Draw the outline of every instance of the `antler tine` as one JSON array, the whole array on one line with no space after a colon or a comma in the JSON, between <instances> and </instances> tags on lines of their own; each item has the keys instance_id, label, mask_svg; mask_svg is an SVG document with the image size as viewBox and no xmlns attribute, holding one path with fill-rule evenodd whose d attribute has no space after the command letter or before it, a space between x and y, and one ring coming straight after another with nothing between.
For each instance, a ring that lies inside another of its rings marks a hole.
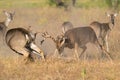
<instances>
[{"instance_id":1,"label":"antler tine","mask_svg":"<svg viewBox=\"0 0 120 80\"><path fill-rule=\"evenodd\" d=\"M48 32L46 31L47 36L48 34Z\"/></svg>"},{"instance_id":2,"label":"antler tine","mask_svg":"<svg viewBox=\"0 0 120 80\"><path fill-rule=\"evenodd\" d=\"M42 44L46 39L47 37L48 39L47 35L49 35L47 31L42 33L43 40L41 42L41 46Z\"/></svg>"},{"instance_id":3,"label":"antler tine","mask_svg":"<svg viewBox=\"0 0 120 80\"><path fill-rule=\"evenodd\" d=\"M52 37L48 34L47 30L46 32L42 33L42 37L47 38Z\"/></svg>"},{"instance_id":4,"label":"antler tine","mask_svg":"<svg viewBox=\"0 0 120 80\"><path fill-rule=\"evenodd\" d=\"M43 34L40 36L45 37L45 33L41 33Z\"/></svg>"},{"instance_id":5,"label":"antler tine","mask_svg":"<svg viewBox=\"0 0 120 80\"><path fill-rule=\"evenodd\" d=\"M43 33L44 36L49 35L47 31Z\"/></svg>"},{"instance_id":6,"label":"antler tine","mask_svg":"<svg viewBox=\"0 0 120 80\"><path fill-rule=\"evenodd\" d=\"M42 33L42 37L45 37L45 33L46 32Z\"/></svg>"}]
</instances>

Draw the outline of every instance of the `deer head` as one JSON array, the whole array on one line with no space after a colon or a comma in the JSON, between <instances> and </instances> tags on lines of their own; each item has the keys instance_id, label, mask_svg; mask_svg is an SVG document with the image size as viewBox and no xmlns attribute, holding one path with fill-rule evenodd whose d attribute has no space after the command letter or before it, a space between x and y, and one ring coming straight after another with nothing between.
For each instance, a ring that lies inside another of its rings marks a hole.
<instances>
[{"instance_id":1,"label":"deer head","mask_svg":"<svg viewBox=\"0 0 120 80\"><path fill-rule=\"evenodd\" d=\"M13 20L13 16L15 15L15 12L11 12L3 11L7 18L5 22L5 24L7 27L12 20Z\"/></svg>"},{"instance_id":2,"label":"deer head","mask_svg":"<svg viewBox=\"0 0 120 80\"><path fill-rule=\"evenodd\" d=\"M114 26L115 21L115 17L119 14L117 13L113 13L109 14L111 13L106 13L106 14L110 19L110 21L113 25Z\"/></svg>"}]
</instances>

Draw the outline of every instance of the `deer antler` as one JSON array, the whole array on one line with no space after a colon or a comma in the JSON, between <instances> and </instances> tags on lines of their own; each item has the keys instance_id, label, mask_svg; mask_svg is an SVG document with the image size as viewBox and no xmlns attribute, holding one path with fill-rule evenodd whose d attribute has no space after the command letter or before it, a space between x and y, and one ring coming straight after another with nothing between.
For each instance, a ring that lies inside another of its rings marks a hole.
<instances>
[{"instance_id":1,"label":"deer antler","mask_svg":"<svg viewBox=\"0 0 120 80\"><path fill-rule=\"evenodd\" d=\"M41 44L48 38L52 39L55 43L56 43L56 42L55 38L48 34L48 32L44 32L43 34L42 32L42 37L44 38L41 42Z\"/></svg>"}]
</instances>

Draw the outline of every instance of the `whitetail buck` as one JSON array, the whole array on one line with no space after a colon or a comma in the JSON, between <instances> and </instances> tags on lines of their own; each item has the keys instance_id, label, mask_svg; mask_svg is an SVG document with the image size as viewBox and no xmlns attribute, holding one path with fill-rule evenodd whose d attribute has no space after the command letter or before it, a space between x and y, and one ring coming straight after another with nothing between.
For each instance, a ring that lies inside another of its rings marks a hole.
<instances>
[{"instance_id":1,"label":"whitetail buck","mask_svg":"<svg viewBox=\"0 0 120 80\"><path fill-rule=\"evenodd\" d=\"M73 28L73 24L71 22L67 21L63 23L62 26L62 33L64 33L69 30Z\"/></svg>"},{"instance_id":2,"label":"whitetail buck","mask_svg":"<svg viewBox=\"0 0 120 80\"><path fill-rule=\"evenodd\" d=\"M9 24L13 19L13 17L15 13L16 12L9 12L3 11L6 16L6 20L2 22L0 22L0 31L4 39L5 34L7 30L7 28Z\"/></svg>"},{"instance_id":3,"label":"whitetail buck","mask_svg":"<svg viewBox=\"0 0 120 80\"><path fill-rule=\"evenodd\" d=\"M23 28L15 28L8 30L5 37L6 43L8 46L9 48L10 46L10 50L11 49L15 52L20 54L24 56L26 60L30 59L31 57L31 52L35 52L40 54L42 58L43 59L44 59L44 55L43 51L36 46L35 41L34 43L35 38L32 37L29 31Z\"/></svg>"},{"instance_id":4,"label":"whitetail buck","mask_svg":"<svg viewBox=\"0 0 120 80\"><path fill-rule=\"evenodd\" d=\"M99 41L102 41L102 45L106 47L107 49L107 51L109 51L108 40L108 36L110 32L113 28L115 23L115 18L117 15L117 13L112 14L108 14L107 12L107 15L110 19L111 20L107 23L101 23L97 21L92 22L90 25L94 30L96 34Z\"/></svg>"},{"instance_id":5,"label":"whitetail buck","mask_svg":"<svg viewBox=\"0 0 120 80\"><path fill-rule=\"evenodd\" d=\"M104 52L108 57L111 61L112 60L110 54L103 48L105 47L102 47L98 41L97 37L93 29L88 26L84 27L82 27L74 28L70 30L69 30L62 36L57 37L57 39L56 39L48 34L49 33L44 33L41 35L45 38L50 38L55 42L56 46L56 48L60 55L62 53L65 47L67 47L71 49L73 49L74 47L75 51L77 58L81 57L81 55L83 55L87 48L87 43L92 43L96 45L97 47L101 52L102 53ZM79 47L83 49L83 50L80 55L79 57L78 55L78 49Z\"/></svg>"}]
</instances>

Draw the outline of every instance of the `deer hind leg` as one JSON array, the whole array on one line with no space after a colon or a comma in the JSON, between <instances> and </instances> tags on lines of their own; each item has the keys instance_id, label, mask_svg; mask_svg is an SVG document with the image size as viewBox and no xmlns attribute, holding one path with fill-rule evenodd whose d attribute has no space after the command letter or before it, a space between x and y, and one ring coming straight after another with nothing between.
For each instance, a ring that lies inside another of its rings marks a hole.
<instances>
[{"instance_id":1,"label":"deer hind leg","mask_svg":"<svg viewBox=\"0 0 120 80\"><path fill-rule=\"evenodd\" d=\"M108 35L106 35L106 36L102 38L102 42L104 47L105 47L108 52L109 52L109 48L108 41Z\"/></svg>"},{"instance_id":2,"label":"deer hind leg","mask_svg":"<svg viewBox=\"0 0 120 80\"><path fill-rule=\"evenodd\" d=\"M12 47L12 49L16 50L16 51L24 56L24 62L27 63L28 61L29 59L30 61L29 55L30 57L30 54L26 48L20 47Z\"/></svg>"},{"instance_id":3,"label":"deer hind leg","mask_svg":"<svg viewBox=\"0 0 120 80\"><path fill-rule=\"evenodd\" d=\"M44 53L41 49L40 49L33 43L31 43L30 46L30 48L39 53L40 53L41 56L43 60L45 60Z\"/></svg>"},{"instance_id":4,"label":"deer hind leg","mask_svg":"<svg viewBox=\"0 0 120 80\"><path fill-rule=\"evenodd\" d=\"M106 34L105 38L102 38L102 44L103 42L102 46L105 48L107 52L109 52L108 41L108 36ZM102 53L102 57L105 57L105 54Z\"/></svg>"},{"instance_id":5,"label":"deer hind leg","mask_svg":"<svg viewBox=\"0 0 120 80\"><path fill-rule=\"evenodd\" d=\"M109 52L107 52L103 46L99 44L98 40L96 43L95 43L98 48L98 50L102 53L103 53L108 57L111 62L112 62L112 58Z\"/></svg>"}]
</instances>

